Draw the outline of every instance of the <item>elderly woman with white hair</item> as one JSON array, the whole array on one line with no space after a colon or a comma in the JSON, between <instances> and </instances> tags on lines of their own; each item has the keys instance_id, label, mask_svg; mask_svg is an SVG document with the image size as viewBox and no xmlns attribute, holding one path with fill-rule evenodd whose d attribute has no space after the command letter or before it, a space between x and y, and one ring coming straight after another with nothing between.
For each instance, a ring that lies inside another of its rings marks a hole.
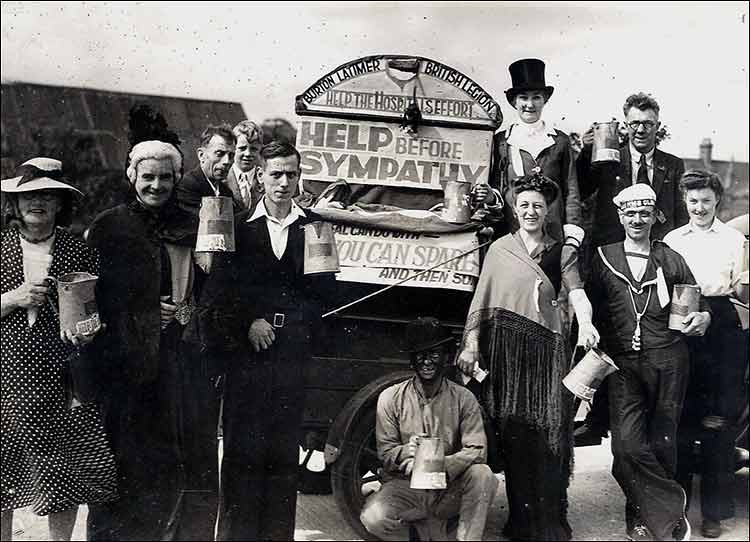
<instances>
[{"instance_id":1,"label":"elderly woman with white hair","mask_svg":"<svg viewBox=\"0 0 750 542\"><path fill-rule=\"evenodd\" d=\"M90 508L88 539L190 539L197 534L183 532L185 490L190 472L186 451L190 443L184 431L186 406L185 349L182 338L192 312L194 268L192 251L195 241L194 222L177 205L173 189L182 176L183 160L175 133L162 131L162 136L149 131L150 140L135 142L128 156L127 175L131 188L132 200L101 213L89 228L87 240L101 254L101 273L96 294L102 318L108 325L108 332L92 344L91 368L104 408L105 426L117 456L121 499L116 503ZM216 448L215 432L211 444Z\"/></svg>"},{"instance_id":2,"label":"elderly woman with white hair","mask_svg":"<svg viewBox=\"0 0 750 542\"><path fill-rule=\"evenodd\" d=\"M106 441L97 406L93 403L74 401L69 370L75 346L92 338L68 332L61 338L56 283L47 277L58 278L72 272L98 273L98 258L96 253L62 227L70 225L73 196L82 194L64 180L61 162L48 158L34 158L19 166L16 176L2 181L9 227L2 230L2 304L0 326L2 341L1 359L2 363L2 540L11 540L14 509L30 506L35 514L48 516L51 540L70 540L79 504L105 502L116 497L116 480L114 459Z\"/></svg>"}]
</instances>

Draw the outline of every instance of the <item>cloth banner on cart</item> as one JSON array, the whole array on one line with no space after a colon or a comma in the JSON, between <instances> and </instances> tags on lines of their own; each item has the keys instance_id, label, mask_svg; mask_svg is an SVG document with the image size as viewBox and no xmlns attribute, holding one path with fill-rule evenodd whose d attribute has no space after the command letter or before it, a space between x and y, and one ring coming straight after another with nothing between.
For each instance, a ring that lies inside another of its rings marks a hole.
<instances>
[{"instance_id":1,"label":"cloth banner on cart","mask_svg":"<svg viewBox=\"0 0 750 542\"><path fill-rule=\"evenodd\" d=\"M476 232L426 234L392 231L366 227L339 224L334 226L341 271L337 275L338 281L390 285L477 247L479 243ZM404 283L404 286L430 288L439 288L466 291L473 291L480 272L480 259L478 250L447 263Z\"/></svg>"}]
</instances>

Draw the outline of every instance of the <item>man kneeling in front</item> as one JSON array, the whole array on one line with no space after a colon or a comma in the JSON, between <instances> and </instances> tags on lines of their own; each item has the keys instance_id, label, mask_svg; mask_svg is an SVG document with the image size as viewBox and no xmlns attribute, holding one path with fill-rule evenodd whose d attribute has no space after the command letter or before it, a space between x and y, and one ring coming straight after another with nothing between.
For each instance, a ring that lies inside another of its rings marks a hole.
<instances>
[{"instance_id":1,"label":"man kneeling in front","mask_svg":"<svg viewBox=\"0 0 750 542\"><path fill-rule=\"evenodd\" d=\"M480 406L472 393L464 387L450 381L443 376L444 367L454 358L455 341L450 332L436 318L419 318L407 326L404 353L408 351L415 376L384 390L379 397L377 407L376 433L378 457L384 464L384 482L382 488L367 499L360 519L369 532L383 540L401 540L410 522L417 530L421 540L447 540L446 519L459 515L457 540L482 540L488 509L496 493L498 482L486 462L487 442ZM411 489L410 483L418 442L424 437L439 437L444 443L446 489Z\"/></svg>"}]
</instances>

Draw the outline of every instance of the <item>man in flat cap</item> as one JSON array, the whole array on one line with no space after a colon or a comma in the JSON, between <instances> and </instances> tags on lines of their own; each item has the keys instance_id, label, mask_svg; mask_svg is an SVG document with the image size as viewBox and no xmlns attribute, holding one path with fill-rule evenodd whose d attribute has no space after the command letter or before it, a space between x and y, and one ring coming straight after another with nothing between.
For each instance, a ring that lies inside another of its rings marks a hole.
<instances>
[{"instance_id":1,"label":"man in flat cap","mask_svg":"<svg viewBox=\"0 0 750 542\"><path fill-rule=\"evenodd\" d=\"M656 220L656 194L649 184L637 183L622 190L613 199L626 240L598 248L593 261L591 285L600 303L594 308L607 351L620 370L609 377L610 416L612 429L613 474L626 495L626 527L630 540L688 540L690 535L690 527L685 516L685 492L674 479L676 466L676 434L689 375L689 359L685 336L704 334L712 319L706 303L702 298L699 311L684 315L682 332L671 330L668 324L673 287L678 284L696 285L696 281L683 258L664 243L650 240L651 229Z\"/></svg>"},{"instance_id":2,"label":"man in flat cap","mask_svg":"<svg viewBox=\"0 0 750 542\"><path fill-rule=\"evenodd\" d=\"M404 353L408 351L415 376L388 388L379 395L376 414L376 436L378 457L384 463L385 481L381 489L368 498L361 514L361 520L368 531L383 540L403 540L405 528L412 522L423 540L446 540L446 519L459 515L457 540L482 540L488 509L496 493L498 482L486 462L487 442L480 406L472 393L466 388L450 381L443 376L444 369L455 356L455 338L436 318L426 317L417 319L407 326ZM426 437L441 437L445 447L445 467L446 489L423 490L411 488L409 479L413 471L416 452L420 439Z\"/></svg>"}]
</instances>

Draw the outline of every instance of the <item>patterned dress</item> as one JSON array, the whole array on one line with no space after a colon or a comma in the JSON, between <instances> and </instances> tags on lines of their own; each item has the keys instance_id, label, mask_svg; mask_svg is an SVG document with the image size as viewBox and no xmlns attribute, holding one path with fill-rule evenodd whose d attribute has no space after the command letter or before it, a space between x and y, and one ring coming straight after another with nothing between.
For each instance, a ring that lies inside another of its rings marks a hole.
<instances>
[{"instance_id":1,"label":"patterned dress","mask_svg":"<svg viewBox=\"0 0 750 542\"><path fill-rule=\"evenodd\" d=\"M73 349L59 338L59 320L52 305L57 306L57 291L53 286L49 302L42 306L33 325L29 326L26 310L17 309L0 320L2 374L1 418L2 512L32 505L35 514L43 515L64 511L80 504L105 502L115 498L117 493L115 464L102 427L96 404L87 404L71 408L70 381L66 359ZM61 229L57 229L49 274L55 278L74 271L98 272L98 257L84 243ZM1 252L2 266L0 282L2 293L17 289L24 281L23 254L17 229L2 230Z\"/></svg>"}]
</instances>

